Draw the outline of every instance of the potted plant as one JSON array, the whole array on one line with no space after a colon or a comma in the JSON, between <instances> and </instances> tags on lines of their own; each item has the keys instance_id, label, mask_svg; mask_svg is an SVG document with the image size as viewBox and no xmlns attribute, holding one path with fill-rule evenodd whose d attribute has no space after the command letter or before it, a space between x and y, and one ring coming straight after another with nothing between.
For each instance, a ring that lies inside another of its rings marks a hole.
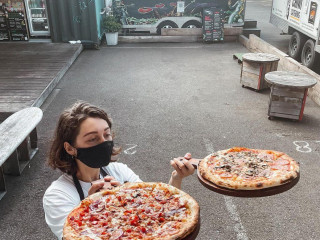
<instances>
[{"instance_id":1,"label":"potted plant","mask_svg":"<svg viewBox=\"0 0 320 240\"><path fill-rule=\"evenodd\" d=\"M117 45L118 41L118 33L122 26L116 19L114 16L107 16L103 21L103 26L105 33L106 37L107 45Z\"/></svg>"}]
</instances>

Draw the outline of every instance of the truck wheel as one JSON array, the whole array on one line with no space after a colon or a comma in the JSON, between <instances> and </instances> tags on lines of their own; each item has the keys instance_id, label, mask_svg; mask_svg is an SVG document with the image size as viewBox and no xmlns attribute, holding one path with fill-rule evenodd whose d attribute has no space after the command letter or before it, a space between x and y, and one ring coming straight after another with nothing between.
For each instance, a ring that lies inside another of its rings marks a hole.
<instances>
[{"instance_id":1,"label":"truck wheel","mask_svg":"<svg viewBox=\"0 0 320 240\"><path fill-rule=\"evenodd\" d=\"M168 21L161 22L157 27L157 34L160 35L161 35L161 28L178 28L178 25L175 23L171 21L167 20Z\"/></svg>"},{"instance_id":2,"label":"truck wheel","mask_svg":"<svg viewBox=\"0 0 320 240\"><path fill-rule=\"evenodd\" d=\"M306 40L306 39L303 35L298 32L294 32L291 37L290 39L289 46L289 51L288 55L294 59L297 60L300 58L302 49Z\"/></svg>"},{"instance_id":3,"label":"truck wheel","mask_svg":"<svg viewBox=\"0 0 320 240\"><path fill-rule=\"evenodd\" d=\"M318 55L316 55L315 48L315 44L313 40L311 39L310 39L306 41L302 50L301 59L302 64L307 67L310 68L312 68L318 60Z\"/></svg>"},{"instance_id":4,"label":"truck wheel","mask_svg":"<svg viewBox=\"0 0 320 240\"><path fill-rule=\"evenodd\" d=\"M202 24L199 22L195 20L191 20L183 24L182 28L202 28Z\"/></svg>"}]
</instances>

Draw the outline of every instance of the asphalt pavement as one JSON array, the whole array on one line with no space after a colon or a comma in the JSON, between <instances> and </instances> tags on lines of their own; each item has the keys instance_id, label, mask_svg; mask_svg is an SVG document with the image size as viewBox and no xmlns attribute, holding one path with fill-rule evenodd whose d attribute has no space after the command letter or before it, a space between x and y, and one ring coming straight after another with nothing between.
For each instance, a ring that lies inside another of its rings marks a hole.
<instances>
[{"instance_id":1,"label":"asphalt pavement","mask_svg":"<svg viewBox=\"0 0 320 240\"><path fill-rule=\"evenodd\" d=\"M221 195L203 187L195 174L183 181L183 189L197 200L201 209L201 228L197 239L202 240L251 239L255 240L276 239L320 239L320 194L319 160L320 146L319 126L320 122L320 108L311 99L307 99L303 120L299 122L281 119L268 120L267 116L269 95L269 90L257 92L242 87L239 81L241 66L231 57L235 53L244 53L249 51L238 43L219 43L215 44L189 43L175 44L122 44L115 47L103 47L99 50L87 50L82 53L43 105L44 117L38 128L40 150L20 177L7 177L8 192L0 202L0 239L55 239L45 222L42 206L42 197L49 184L59 177L61 173L52 170L45 164L47 151L60 113L77 100L84 100L104 108L112 117L116 143L124 148L119 161L125 163L145 181L157 181L168 182L172 170L169 164L170 159L191 152L195 158L203 158L211 152L236 146L283 151L301 163L301 176L298 184L286 192L272 196L256 198L240 198Z\"/></svg>"}]
</instances>

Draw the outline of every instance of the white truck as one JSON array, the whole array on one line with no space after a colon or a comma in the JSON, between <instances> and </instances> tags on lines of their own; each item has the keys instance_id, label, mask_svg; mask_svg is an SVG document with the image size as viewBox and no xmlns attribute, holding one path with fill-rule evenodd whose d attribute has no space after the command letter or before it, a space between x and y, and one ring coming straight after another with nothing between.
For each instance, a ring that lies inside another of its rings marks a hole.
<instances>
[{"instance_id":1,"label":"white truck","mask_svg":"<svg viewBox=\"0 0 320 240\"><path fill-rule=\"evenodd\" d=\"M320 68L320 0L273 0L272 5L270 20L271 23L281 29L284 33L292 35L289 42L289 56L297 60L301 60L302 64L310 68Z\"/></svg>"}]
</instances>

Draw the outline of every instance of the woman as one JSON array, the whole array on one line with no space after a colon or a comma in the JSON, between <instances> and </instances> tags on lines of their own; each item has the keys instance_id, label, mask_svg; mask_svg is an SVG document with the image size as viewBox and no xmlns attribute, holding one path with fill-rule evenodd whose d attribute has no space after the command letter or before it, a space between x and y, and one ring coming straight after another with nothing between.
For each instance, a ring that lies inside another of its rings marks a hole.
<instances>
[{"instance_id":1,"label":"woman","mask_svg":"<svg viewBox=\"0 0 320 240\"><path fill-rule=\"evenodd\" d=\"M46 191L43 200L43 204L46 222L56 236L60 239L62 238L63 225L67 216L80 202L84 198L104 188L108 184L113 186L117 186L127 182L141 182L140 178L126 165L121 163L112 162L111 157L119 154L120 149L113 146L113 137L111 131L112 124L106 112L99 108L84 102L78 102L61 114L58 123L50 150L48 163L52 168L61 170L64 174L54 181ZM171 161L171 166L175 169L172 173L169 184L181 189L181 183L183 178L194 173L194 167L187 160L180 157ZM96 181L104 177L104 181Z\"/></svg>"}]
</instances>

